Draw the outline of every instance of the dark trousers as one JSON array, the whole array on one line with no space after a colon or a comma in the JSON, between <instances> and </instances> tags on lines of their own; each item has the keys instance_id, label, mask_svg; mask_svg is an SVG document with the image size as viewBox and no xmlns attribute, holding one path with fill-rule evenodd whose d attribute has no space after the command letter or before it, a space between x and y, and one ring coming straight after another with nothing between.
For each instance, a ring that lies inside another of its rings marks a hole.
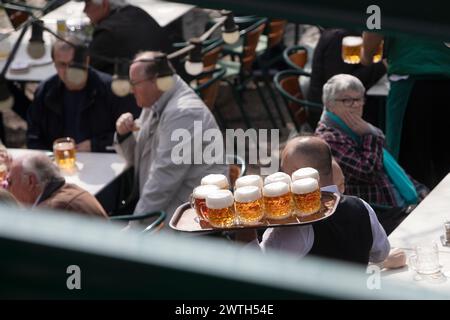
<instances>
[{"instance_id":1,"label":"dark trousers","mask_svg":"<svg viewBox=\"0 0 450 320\"><path fill-rule=\"evenodd\" d=\"M440 80L416 80L409 99L407 108L403 123L399 161L402 166L411 176L431 189L435 187L450 171L450 150L449 146L450 130L450 79L442 79Z\"/></svg>"}]
</instances>

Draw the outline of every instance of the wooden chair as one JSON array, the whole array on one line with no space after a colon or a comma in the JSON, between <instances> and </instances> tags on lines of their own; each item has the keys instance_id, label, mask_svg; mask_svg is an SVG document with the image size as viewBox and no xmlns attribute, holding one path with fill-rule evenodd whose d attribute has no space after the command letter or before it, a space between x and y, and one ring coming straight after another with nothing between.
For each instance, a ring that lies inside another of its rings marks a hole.
<instances>
[{"instance_id":1,"label":"wooden chair","mask_svg":"<svg viewBox=\"0 0 450 320\"><path fill-rule=\"evenodd\" d=\"M257 47L261 36L266 26L267 19L263 18L247 17L243 18L236 17L236 23L247 27L241 28L240 35L240 41L234 45L224 45L224 55L230 56L233 60L220 59L219 65L226 70L225 79L233 92L233 96L241 112L245 123L248 128L252 127L250 119L245 109L243 97L243 93L247 90L248 83L254 83L263 106L265 109L274 128L277 127L271 112L269 106L263 96L261 88L255 79L253 73L253 65L257 56Z\"/></svg>"},{"instance_id":2,"label":"wooden chair","mask_svg":"<svg viewBox=\"0 0 450 320\"><path fill-rule=\"evenodd\" d=\"M303 71L297 70L285 70L276 74L274 78L274 83L277 90L281 95L293 120L298 132L300 127L308 120L309 109L323 110L323 106L306 100L304 95L300 87L299 80L299 76L310 76Z\"/></svg>"}]
</instances>

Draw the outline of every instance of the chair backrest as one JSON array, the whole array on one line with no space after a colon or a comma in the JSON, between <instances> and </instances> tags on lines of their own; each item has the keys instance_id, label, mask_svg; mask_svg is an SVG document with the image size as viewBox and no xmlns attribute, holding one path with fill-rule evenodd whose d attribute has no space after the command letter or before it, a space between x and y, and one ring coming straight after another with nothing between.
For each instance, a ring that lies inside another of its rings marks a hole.
<instances>
[{"instance_id":1,"label":"chair backrest","mask_svg":"<svg viewBox=\"0 0 450 320\"><path fill-rule=\"evenodd\" d=\"M267 35L268 37L268 49L272 48L276 46L283 41L284 37L285 29L286 23L287 25L287 20L278 19L274 19L269 22L269 30Z\"/></svg>"},{"instance_id":2,"label":"chair backrest","mask_svg":"<svg viewBox=\"0 0 450 320\"><path fill-rule=\"evenodd\" d=\"M308 56L308 50L306 47L302 46L293 46L285 49L283 53L283 57L285 61L291 68L303 70L304 69L309 57Z\"/></svg>"},{"instance_id":3,"label":"chair backrest","mask_svg":"<svg viewBox=\"0 0 450 320\"><path fill-rule=\"evenodd\" d=\"M252 70L252 66L256 58L256 48L258 44L259 39L264 30L266 26L266 19L259 19L252 25L244 30L240 32L243 37L243 53L241 57L242 71L250 72Z\"/></svg>"},{"instance_id":4,"label":"chair backrest","mask_svg":"<svg viewBox=\"0 0 450 320\"><path fill-rule=\"evenodd\" d=\"M308 74L303 71L297 70L286 70L280 72L275 75L274 79L274 83L277 90L281 95L286 104L294 118L294 119L299 125L303 124L307 121L308 115L308 108L322 109L322 106L319 104L311 102L305 100L304 95L300 88L299 77L302 76L308 76Z\"/></svg>"},{"instance_id":5,"label":"chair backrest","mask_svg":"<svg viewBox=\"0 0 450 320\"><path fill-rule=\"evenodd\" d=\"M217 70L212 70L205 74L205 73L201 74L200 76L196 78L195 82L196 86L193 90L199 95L210 110L213 110L215 105L220 85L221 80L225 74L226 71L223 69L215 69Z\"/></svg>"},{"instance_id":6,"label":"chair backrest","mask_svg":"<svg viewBox=\"0 0 450 320\"><path fill-rule=\"evenodd\" d=\"M221 44L221 40L217 42L212 44L203 49L202 53L203 55L203 72L214 70L216 67L217 62L222 52L223 47Z\"/></svg>"}]
</instances>

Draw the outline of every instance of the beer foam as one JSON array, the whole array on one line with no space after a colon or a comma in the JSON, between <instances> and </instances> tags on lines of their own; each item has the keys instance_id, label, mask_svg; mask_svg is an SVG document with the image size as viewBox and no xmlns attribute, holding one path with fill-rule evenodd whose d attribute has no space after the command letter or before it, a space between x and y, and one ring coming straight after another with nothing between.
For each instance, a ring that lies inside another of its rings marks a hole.
<instances>
[{"instance_id":1,"label":"beer foam","mask_svg":"<svg viewBox=\"0 0 450 320\"><path fill-rule=\"evenodd\" d=\"M313 178L303 178L305 179L300 179L293 182L292 185L292 192L296 194L304 194L312 192L317 190L319 187L317 180Z\"/></svg>"},{"instance_id":2,"label":"beer foam","mask_svg":"<svg viewBox=\"0 0 450 320\"><path fill-rule=\"evenodd\" d=\"M347 36L342 39L342 45L350 47L354 47L362 45L363 41L362 37L352 36Z\"/></svg>"},{"instance_id":3,"label":"beer foam","mask_svg":"<svg viewBox=\"0 0 450 320\"><path fill-rule=\"evenodd\" d=\"M228 182L228 180L226 176L222 174L209 174L201 179L201 185L215 185L222 189L227 189L229 185Z\"/></svg>"},{"instance_id":4,"label":"beer foam","mask_svg":"<svg viewBox=\"0 0 450 320\"><path fill-rule=\"evenodd\" d=\"M234 197L237 203L238 202L245 203L254 201L260 199L261 199L261 192L259 188L260 187L252 186L245 186L239 188L235 190Z\"/></svg>"},{"instance_id":5,"label":"beer foam","mask_svg":"<svg viewBox=\"0 0 450 320\"><path fill-rule=\"evenodd\" d=\"M319 172L315 169L310 167L306 167L296 170L292 175L292 181L295 181L300 179L309 178L313 178L319 181Z\"/></svg>"},{"instance_id":6,"label":"beer foam","mask_svg":"<svg viewBox=\"0 0 450 320\"><path fill-rule=\"evenodd\" d=\"M220 188L218 186L214 185L203 185L196 187L193 192L193 194L194 198L199 199L205 199L207 194L208 194L214 191L220 190Z\"/></svg>"},{"instance_id":7,"label":"beer foam","mask_svg":"<svg viewBox=\"0 0 450 320\"><path fill-rule=\"evenodd\" d=\"M274 197L284 195L289 192L289 186L287 183L283 182L274 182L272 183L266 184L263 189L263 195L269 197Z\"/></svg>"},{"instance_id":8,"label":"beer foam","mask_svg":"<svg viewBox=\"0 0 450 320\"><path fill-rule=\"evenodd\" d=\"M264 181L264 185L265 185L276 182L283 182L287 184L289 186L291 183L292 182L290 176L287 174L283 172L277 172L275 173L270 175L266 177Z\"/></svg>"},{"instance_id":9,"label":"beer foam","mask_svg":"<svg viewBox=\"0 0 450 320\"><path fill-rule=\"evenodd\" d=\"M206 206L211 209L218 209L227 208L233 206L234 202L233 194L228 190L218 190L207 194L206 197Z\"/></svg>"},{"instance_id":10,"label":"beer foam","mask_svg":"<svg viewBox=\"0 0 450 320\"><path fill-rule=\"evenodd\" d=\"M257 175L246 175L248 176L244 176L237 179L235 183L235 187L238 188L248 186L255 186L260 188L263 186L263 182L261 177Z\"/></svg>"}]
</instances>

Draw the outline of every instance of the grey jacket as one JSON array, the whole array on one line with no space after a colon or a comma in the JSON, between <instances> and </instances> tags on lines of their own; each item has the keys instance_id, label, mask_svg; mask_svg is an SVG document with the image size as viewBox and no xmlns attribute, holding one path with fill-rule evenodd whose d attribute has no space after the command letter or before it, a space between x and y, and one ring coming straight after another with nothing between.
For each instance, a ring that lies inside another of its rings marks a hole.
<instances>
[{"instance_id":1,"label":"grey jacket","mask_svg":"<svg viewBox=\"0 0 450 320\"><path fill-rule=\"evenodd\" d=\"M228 167L224 164L207 164L202 160L202 164L192 164L195 152L199 153L194 146L194 140L201 141L202 151L210 142L204 142L197 130L200 122L203 132L208 129L219 129L213 115L203 102L195 93L179 76L175 75L175 84L169 91L165 92L157 102L150 108L144 108L138 120L140 130L132 134L120 143L115 135L115 145L117 152L123 156L129 165L133 165L135 169L135 189L139 189L139 200L135 209L134 214L164 210L170 219L177 207L188 201L194 187L200 184L201 178L207 174L218 173L228 175ZM179 150L182 141L184 146L190 145L192 152L183 154L190 162L181 165L172 159L172 149ZM190 140L182 140L178 137L171 137L176 129L190 135ZM194 137L194 120L197 124L195 140Z\"/></svg>"}]
</instances>

